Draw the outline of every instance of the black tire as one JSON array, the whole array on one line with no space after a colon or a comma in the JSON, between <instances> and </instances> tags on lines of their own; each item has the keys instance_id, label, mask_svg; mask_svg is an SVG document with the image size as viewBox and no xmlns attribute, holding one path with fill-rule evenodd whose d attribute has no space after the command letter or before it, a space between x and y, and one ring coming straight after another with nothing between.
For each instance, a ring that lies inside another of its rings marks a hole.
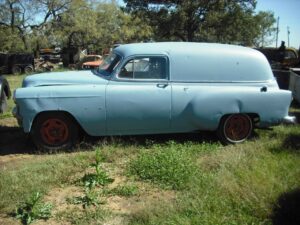
<instances>
[{"instance_id":1,"label":"black tire","mask_svg":"<svg viewBox=\"0 0 300 225\"><path fill-rule=\"evenodd\" d=\"M12 72L15 76L17 74L21 74L22 72L22 70L20 66L16 66L16 65L12 67Z\"/></svg>"},{"instance_id":2,"label":"black tire","mask_svg":"<svg viewBox=\"0 0 300 225\"><path fill-rule=\"evenodd\" d=\"M223 144L235 144L243 142L249 138L252 134L253 130L253 122L251 118L246 114L233 114L226 116L222 117L217 132L217 134L220 140Z\"/></svg>"},{"instance_id":3,"label":"black tire","mask_svg":"<svg viewBox=\"0 0 300 225\"><path fill-rule=\"evenodd\" d=\"M34 121L31 131L31 137L38 150L46 151L50 151L48 152L64 149L70 149L74 147L78 139L78 127L77 125L70 116L64 113L58 112L51 112L47 113L43 113L39 115Z\"/></svg>"},{"instance_id":4,"label":"black tire","mask_svg":"<svg viewBox=\"0 0 300 225\"><path fill-rule=\"evenodd\" d=\"M34 71L33 66L29 65L27 65L24 69L25 74L29 74L33 72Z\"/></svg>"},{"instance_id":5,"label":"black tire","mask_svg":"<svg viewBox=\"0 0 300 225\"><path fill-rule=\"evenodd\" d=\"M7 103L7 99L8 99L6 94L4 90L3 90L0 97L0 113L2 113L6 110L8 105Z\"/></svg>"}]
</instances>

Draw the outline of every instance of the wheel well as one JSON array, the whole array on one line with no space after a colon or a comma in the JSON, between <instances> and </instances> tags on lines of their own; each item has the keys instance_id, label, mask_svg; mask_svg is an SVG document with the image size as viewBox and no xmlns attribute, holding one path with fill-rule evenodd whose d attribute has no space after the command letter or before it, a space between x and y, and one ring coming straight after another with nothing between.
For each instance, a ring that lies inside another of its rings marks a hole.
<instances>
[{"instance_id":1,"label":"wheel well","mask_svg":"<svg viewBox=\"0 0 300 225\"><path fill-rule=\"evenodd\" d=\"M246 113L251 119L253 122L254 127L258 126L259 122L260 122L260 118L258 114L256 113Z\"/></svg>"},{"instance_id":2,"label":"wheel well","mask_svg":"<svg viewBox=\"0 0 300 225\"><path fill-rule=\"evenodd\" d=\"M259 122L260 122L260 118L258 114L256 113L241 113L241 114L245 114L249 116L253 123L254 127L258 126ZM218 123L220 123L222 119L230 115L235 114L239 114L239 113L229 113L224 115L220 118L220 122Z\"/></svg>"},{"instance_id":3,"label":"wheel well","mask_svg":"<svg viewBox=\"0 0 300 225\"><path fill-rule=\"evenodd\" d=\"M56 114L60 114L66 116L70 119L71 119L74 124L76 124L76 126L78 126L80 132L82 133L82 132L86 133L78 122L71 113L70 113L66 111L45 111L38 113L34 118L34 119L32 123L33 124L34 124L36 120L39 116L47 114L51 114L55 113Z\"/></svg>"}]
</instances>

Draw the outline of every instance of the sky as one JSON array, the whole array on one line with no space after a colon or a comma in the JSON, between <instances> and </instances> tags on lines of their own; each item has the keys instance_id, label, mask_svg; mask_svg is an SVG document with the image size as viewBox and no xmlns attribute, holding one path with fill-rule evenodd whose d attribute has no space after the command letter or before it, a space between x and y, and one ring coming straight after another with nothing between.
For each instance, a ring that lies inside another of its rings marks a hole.
<instances>
[{"instance_id":1,"label":"sky","mask_svg":"<svg viewBox=\"0 0 300 225\"><path fill-rule=\"evenodd\" d=\"M278 42L278 46L280 46L281 41L285 41L287 47L288 45L288 40L287 27L289 27L290 33L289 37L290 41L290 47L295 47L293 48L299 49L300 43L300 0L257 0L256 12L261 11L272 11L276 19L279 17L279 29ZM270 46L276 47L276 40Z\"/></svg>"}]
</instances>

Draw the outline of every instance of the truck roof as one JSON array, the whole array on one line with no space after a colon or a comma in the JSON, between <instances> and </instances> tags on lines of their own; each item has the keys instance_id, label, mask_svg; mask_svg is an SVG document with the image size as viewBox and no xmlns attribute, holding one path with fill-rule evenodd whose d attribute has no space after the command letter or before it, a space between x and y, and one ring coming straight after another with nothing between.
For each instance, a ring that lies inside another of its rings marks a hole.
<instances>
[{"instance_id":1,"label":"truck roof","mask_svg":"<svg viewBox=\"0 0 300 225\"><path fill-rule=\"evenodd\" d=\"M250 48L240 46L224 44L187 42L160 42L156 43L140 43L121 45L113 51L125 58L137 55L163 55L168 56L170 63L171 76L170 79L176 81L205 81L214 82L218 81L222 82L245 81L245 82L249 81L253 82L270 80L274 79L270 66L265 56L258 51Z\"/></svg>"},{"instance_id":2,"label":"truck roof","mask_svg":"<svg viewBox=\"0 0 300 225\"><path fill-rule=\"evenodd\" d=\"M218 52L231 51L247 52L251 52L251 49L245 47L233 45L213 43L207 43L187 42L153 42L149 43L137 43L121 45L117 47L115 51L120 52L126 57L135 54L167 54L169 55L180 54L188 52L196 52L207 51L207 50L211 51L214 49L218 51Z\"/></svg>"}]
</instances>

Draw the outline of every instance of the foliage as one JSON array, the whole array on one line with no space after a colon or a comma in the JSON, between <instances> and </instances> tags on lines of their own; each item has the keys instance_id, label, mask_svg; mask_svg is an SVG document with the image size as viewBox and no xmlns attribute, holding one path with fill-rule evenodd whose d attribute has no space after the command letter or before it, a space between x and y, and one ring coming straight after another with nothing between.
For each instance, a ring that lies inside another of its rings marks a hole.
<instances>
[{"instance_id":1,"label":"foliage","mask_svg":"<svg viewBox=\"0 0 300 225\"><path fill-rule=\"evenodd\" d=\"M46 28L47 23L51 20L57 20L59 16L68 6L70 2L69 0L46 0L48 1L40 0L22 0L6 1L2 0L0 3L0 30L4 31L10 29L8 43L5 44L5 48L0 50L17 51L23 50L26 51L30 51L32 47L30 41L30 35L37 31L42 32L42 30ZM15 41L18 44L16 48L14 45ZM22 45L19 43L22 42Z\"/></svg>"},{"instance_id":2,"label":"foliage","mask_svg":"<svg viewBox=\"0 0 300 225\"><path fill-rule=\"evenodd\" d=\"M41 200L42 196L40 192L35 192L29 199L19 206L16 210L16 218L21 220L23 224L29 224L33 222L34 220L39 219L46 219L50 218L51 215L52 205L48 203L45 204L41 202Z\"/></svg>"},{"instance_id":3,"label":"foliage","mask_svg":"<svg viewBox=\"0 0 300 225\"><path fill-rule=\"evenodd\" d=\"M182 189L187 186L188 183L191 179L196 169L192 160L188 153L180 149L176 148L176 145L172 145L169 147L164 148L157 146L149 151L141 152L137 158L131 161L129 168L130 173L136 175L140 178L144 180L149 180L153 182L158 184L162 184L173 189Z\"/></svg>"},{"instance_id":4,"label":"foliage","mask_svg":"<svg viewBox=\"0 0 300 225\"><path fill-rule=\"evenodd\" d=\"M98 194L94 189L86 188L85 187L84 196L79 196L71 198L67 198L67 202L71 203L72 204L82 204L82 207L85 209L90 206L99 206L97 205L101 202L98 201Z\"/></svg>"},{"instance_id":5,"label":"foliage","mask_svg":"<svg viewBox=\"0 0 300 225\"><path fill-rule=\"evenodd\" d=\"M2 44L0 47L0 51L16 52L21 51L28 51L30 52L37 51L41 48L47 48L55 46L62 47L77 47L86 48L91 52L102 53L101 50L112 47L113 44L119 43L138 42L149 38L152 33L151 28L147 25L139 18L134 18L121 10L115 1L73 0L75 1L65 0L17 0L15 1L0 1L0 40Z\"/></svg>"},{"instance_id":6,"label":"foliage","mask_svg":"<svg viewBox=\"0 0 300 225\"><path fill-rule=\"evenodd\" d=\"M205 0L197 0L179 1L175 0L157 1L145 0L141 1L129 0L125 0L126 5L125 10L138 17L144 18L149 24L155 32L154 36L155 40L170 40L193 41L199 41L229 43L240 44L251 46L256 43L255 41L259 37L271 35L274 22L274 14L267 12L260 12L257 16L254 12L256 5L256 0L243 0L239 1L231 0L228 1L218 0L209 1Z\"/></svg>"},{"instance_id":7,"label":"foliage","mask_svg":"<svg viewBox=\"0 0 300 225\"><path fill-rule=\"evenodd\" d=\"M85 187L89 189L91 189L95 187L97 185L101 185L103 186L112 182L113 182L113 179L109 178L108 174L101 168L102 157L98 148L95 152L95 162L90 165L92 167L95 169L96 173L92 174L92 173L87 174L86 173L82 179L83 182Z\"/></svg>"},{"instance_id":8,"label":"foliage","mask_svg":"<svg viewBox=\"0 0 300 225\"><path fill-rule=\"evenodd\" d=\"M101 169L102 156L101 155L99 149L96 149L95 154L95 162L89 165L94 168L96 172L95 174L85 174L82 180L84 183L84 196L81 196L67 199L68 202L74 204L82 204L83 208L85 209L89 206L93 205L96 206L99 204L97 191L95 191L95 186L97 185L101 185L103 186L113 181L113 179L109 178L109 177L106 172Z\"/></svg>"},{"instance_id":9,"label":"foliage","mask_svg":"<svg viewBox=\"0 0 300 225\"><path fill-rule=\"evenodd\" d=\"M85 174L83 178L82 179L83 182L85 187L89 187L87 188L91 189L96 186L99 185L103 186L112 182L114 180L110 178L109 177L106 172L101 169L100 169L98 173L96 174Z\"/></svg>"},{"instance_id":10,"label":"foliage","mask_svg":"<svg viewBox=\"0 0 300 225\"><path fill-rule=\"evenodd\" d=\"M37 51L41 48L48 48L53 46L66 47L74 46L88 49L89 52L102 54L102 51L118 43L125 43L145 41L173 41L199 41L229 43L260 46L268 44L275 31L274 26L274 14L270 12L260 12L255 15L256 0L229 1L217 0L210 1L206 0L187 1L169 0L164 1L134 0L125 0L126 7L120 8L116 1L71 0L17 0L15 1L0 1L0 43L1 41L0 51L14 52L25 51L31 52Z\"/></svg>"},{"instance_id":11,"label":"foliage","mask_svg":"<svg viewBox=\"0 0 300 225\"><path fill-rule=\"evenodd\" d=\"M257 22L257 26L258 36L256 40L255 39L256 44L254 45L259 46L266 46L273 42L273 41L275 37L276 27L275 29L274 24L276 21L272 12L259 12L256 16L255 14L255 19Z\"/></svg>"}]
</instances>

